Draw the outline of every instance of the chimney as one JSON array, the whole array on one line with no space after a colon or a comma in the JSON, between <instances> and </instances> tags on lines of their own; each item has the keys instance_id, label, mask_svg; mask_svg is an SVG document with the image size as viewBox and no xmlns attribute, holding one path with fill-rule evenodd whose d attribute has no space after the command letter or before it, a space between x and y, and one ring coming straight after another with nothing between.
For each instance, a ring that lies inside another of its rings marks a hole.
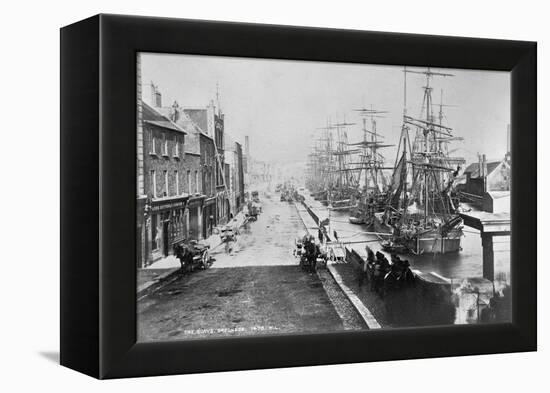
<instances>
[{"instance_id":1,"label":"chimney","mask_svg":"<svg viewBox=\"0 0 550 393\"><path fill-rule=\"evenodd\" d=\"M150 86L151 86L150 90L151 94L151 105L158 108L162 107L162 99L160 91L159 91L157 86L151 81Z\"/></svg>"},{"instance_id":2,"label":"chimney","mask_svg":"<svg viewBox=\"0 0 550 393\"><path fill-rule=\"evenodd\" d=\"M172 105L171 115L170 117L173 122L177 122L179 120L180 116L180 108L178 103L176 102L178 101L174 101L174 102Z\"/></svg>"},{"instance_id":3,"label":"chimney","mask_svg":"<svg viewBox=\"0 0 550 393\"><path fill-rule=\"evenodd\" d=\"M162 98L161 94L157 89L155 99L155 106L159 108L162 107Z\"/></svg>"},{"instance_id":4,"label":"chimney","mask_svg":"<svg viewBox=\"0 0 550 393\"><path fill-rule=\"evenodd\" d=\"M482 155L478 153L478 177L481 178L483 177L483 173L482 172L483 168Z\"/></svg>"}]
</instances>

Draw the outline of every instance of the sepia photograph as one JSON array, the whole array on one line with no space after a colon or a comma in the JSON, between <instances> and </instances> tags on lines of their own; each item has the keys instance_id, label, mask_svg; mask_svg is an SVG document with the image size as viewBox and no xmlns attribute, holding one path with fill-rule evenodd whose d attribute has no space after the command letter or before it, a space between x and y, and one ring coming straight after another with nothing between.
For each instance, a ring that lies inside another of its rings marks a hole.
<instances>
[{"instance_id":1,"label":"sepia photograph","mask_svg":"<svg viewBox=\"0 0 550 393\"><path fill-rule=\"evenodd\" d=\"M321 333L415 327L511 322L510 215L511 167L510 72L496 71L211 56L138 52L136 59L136 198L137 337L140 342L201 339L218 337Z\"/></svg>"}]
</instances>

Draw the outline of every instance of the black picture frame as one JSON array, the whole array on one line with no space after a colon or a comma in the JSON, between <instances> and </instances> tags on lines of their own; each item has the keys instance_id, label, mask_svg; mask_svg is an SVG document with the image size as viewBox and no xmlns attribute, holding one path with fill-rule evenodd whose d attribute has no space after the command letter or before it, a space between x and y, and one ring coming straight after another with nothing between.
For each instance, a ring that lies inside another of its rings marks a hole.
<instances>
[{"instance_id":1,"label":"black picture frame","mask_svg":"<svg viewBox=\"0 0 550 393\"><path fill-rule=\"evenodd\" d=\"M61 364L97 378L110 378L374 361L529 351L537 349L536 244L537 232L536 173L536 106L537 88L536 43L515 41L308 28L112 15L99 15L61 28ZM355 332L228 338L136 344L136 55L138 51L222 56L436 67L511 71L512 191L511 281L513 297L512 323L500 324L407 328Z\"/></svg>"}]
</instances>

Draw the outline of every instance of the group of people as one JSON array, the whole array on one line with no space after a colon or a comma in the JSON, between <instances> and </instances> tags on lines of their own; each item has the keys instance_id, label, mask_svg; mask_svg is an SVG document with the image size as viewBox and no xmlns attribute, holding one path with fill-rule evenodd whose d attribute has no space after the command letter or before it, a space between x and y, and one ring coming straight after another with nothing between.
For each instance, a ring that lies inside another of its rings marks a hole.
<instances>
[{"instance_id":1,"label":"group of people","mask_svg":"<svg viewBox=\"0 0 550 393\"><path fill-rule=\"evenodd\" d=\"M317 260L320 258L326 261L326 253L322 244L322 239L320 239L320 242L316 242L313 235L306 234L304 237L297 242L297 251L296 255L300 257L300 266L305 270L309 270L311 273L316 271Z\"/></svg>"},{"instance_id":2,"label":"group of people","mask_svg":"<svg viewBox=\"0 0 550 393\"><path fill-rule=\"evenodd\" d=\"M363 265L363 275L361 278L361 283L366 277L370 283L371 290L376 292L383 296L389 290L399 289L413 284L415 279L414 275L410 268L410 263L406 260L402 259L396 254L391 254L391 263L382 252L378 251L375 253L367 245L366 249L367 253L367 259Z\"/></svg>"}]
</instances>

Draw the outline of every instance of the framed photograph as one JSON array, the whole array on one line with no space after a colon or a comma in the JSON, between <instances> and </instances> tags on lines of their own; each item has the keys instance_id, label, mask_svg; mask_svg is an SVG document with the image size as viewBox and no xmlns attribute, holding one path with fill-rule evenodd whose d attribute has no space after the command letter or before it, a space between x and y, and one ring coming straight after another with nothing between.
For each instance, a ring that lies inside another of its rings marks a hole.
<instances>
[{"instance_id":1,"label":"framed photograph","mask_svg":"<svg viewBox=\"0 0 550 393\"><path fill-rule=\"evenodd\" d=\"M61 28L61 364L97 378L110 378L529 351L536 351L536 42L527 42L107 15L99 15Z\"/></svg>"}]
</instances>

